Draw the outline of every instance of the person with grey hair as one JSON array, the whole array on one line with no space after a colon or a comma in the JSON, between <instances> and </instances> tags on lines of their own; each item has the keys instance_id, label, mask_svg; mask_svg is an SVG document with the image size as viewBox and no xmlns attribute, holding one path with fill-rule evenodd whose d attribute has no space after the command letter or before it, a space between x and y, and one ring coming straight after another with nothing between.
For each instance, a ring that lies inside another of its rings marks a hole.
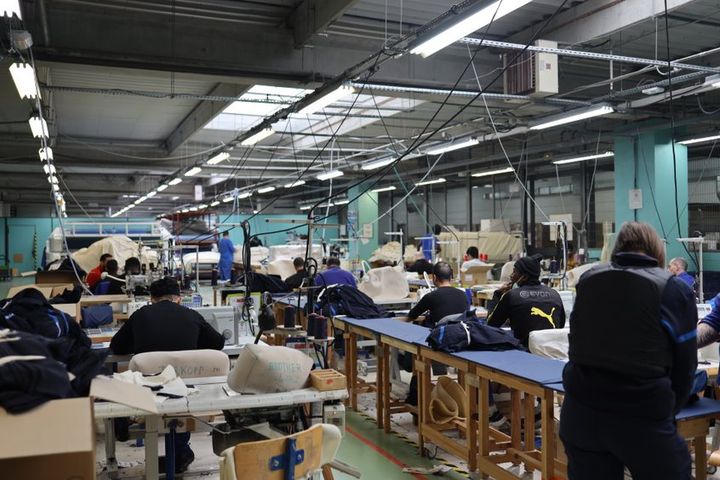
<instances>
[{"instance_id":1,"label":"person with grey hair","mask_svg":"<svg viewBox=\"0 0 720 480\"><path fill-rule=\"evenodd\" d=\"M686 271L688 267L688 262L682 257L676 257L669 261L668 267L668 271L688 285L693 289L695 282L695 278Z\"/></svg>"}]
</instances>

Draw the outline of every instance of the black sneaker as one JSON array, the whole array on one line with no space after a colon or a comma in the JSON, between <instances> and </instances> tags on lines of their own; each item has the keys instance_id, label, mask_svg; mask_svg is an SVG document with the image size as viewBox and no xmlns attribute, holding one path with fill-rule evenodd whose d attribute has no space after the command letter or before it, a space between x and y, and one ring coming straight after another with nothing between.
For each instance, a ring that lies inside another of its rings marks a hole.
<instances>
[{"instance_id":1,"label":"black sneaker","mask_svg":"<svg viewBox=\"0 0 720 480\"><path fill-rule=\"evenodd\" d=\"M175 462L175 474L183 473L188 470L189 466L195 460L194 452L188 448L187 452L180 454L176 455ZM166 457L161 455L158 459L158 470L160 474L166 474Z\"/></svg>"}]
</instances>

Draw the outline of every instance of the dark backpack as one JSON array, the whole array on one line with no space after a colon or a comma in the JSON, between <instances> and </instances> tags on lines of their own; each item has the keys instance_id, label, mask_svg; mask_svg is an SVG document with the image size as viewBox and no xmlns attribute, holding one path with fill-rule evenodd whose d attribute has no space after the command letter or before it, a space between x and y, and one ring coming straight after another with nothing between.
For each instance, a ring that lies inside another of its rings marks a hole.
<instances>
[{"instance_id":1,"label":"dark backpack","mask_svg":"<svg viewBox=\"0 0 720 480\"><path fill-rule=\"evenodd\" d=\"M328 317L339 315L346 315L349 317L362 319L377 318L383 318L388 316L386 310L375 304L371 298L356 288L349 285L336 285L325 288L319 296L319 306L322 310L324 315Z\"/></svg>"},{"instance_id":2,"label":"dark backpack","mask_svg":"<svg viewBox=\"0 0 720 480\"><path fill-rule=\"evenodd\" d=\"M0 304L0 327L36 334L49 338L58 338L69 336L88 344L91 343L75 320L65 313L54 308L45 298L41 292L33 288L29 288L21 291L12 298L3 300Z\"/></svg>"}]
</instances>

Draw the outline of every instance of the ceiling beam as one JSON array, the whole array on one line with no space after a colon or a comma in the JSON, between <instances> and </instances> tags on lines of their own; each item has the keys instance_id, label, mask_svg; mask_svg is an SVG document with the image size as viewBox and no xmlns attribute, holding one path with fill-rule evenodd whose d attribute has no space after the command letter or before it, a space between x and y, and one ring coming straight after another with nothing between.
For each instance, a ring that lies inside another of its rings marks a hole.
<instances>
[{"instance_id":1,"label":"ceiling beam","mask_svg":"<svg viewBox=\"0 0 720 480\"><path fill-rule=\"evenodd\" d=\"M664 14L664 0L588 0L557 15L548 25L541 38L572 45L585 43L600 38L607 37L615 33L629 28L642 22ZM693 3L697 0L667 0L668 11L673 11ZM528 29L513 36L509 41L527 42L535 33L534 29Z\"/></svg>"},{"instance_id":2,"label":"ceiling beam","mask_svg":"<svg viewBox=\"0 0 720 480\"><path fill-rule=\"evenodd\" d=\"M354 4L358 0L305 0L299 5L298 5L290 16L288 22L293 30L294 44L296 48L302 48L311 37L317 33L327 28L329 24L339 17Z\"/></svg>"},{"instance_id":3,"label":"ceiling beam","mask_svg":"<svg viewBox=\"0 0 720 480\"><path fill-rule=\"evenodd\" d=\"M169 155L173 155L190 137L203 128L207 123L213 119L232 103L227 101L218 101L202 100L198 104L187 117L183 119L180 123L166 139L164 143L167 151ZM248 89L248 85L243 85L224 83L220 83L213 88L208 94L209 96L226 97L239 97Z\"/></svg>"}]
</instances>

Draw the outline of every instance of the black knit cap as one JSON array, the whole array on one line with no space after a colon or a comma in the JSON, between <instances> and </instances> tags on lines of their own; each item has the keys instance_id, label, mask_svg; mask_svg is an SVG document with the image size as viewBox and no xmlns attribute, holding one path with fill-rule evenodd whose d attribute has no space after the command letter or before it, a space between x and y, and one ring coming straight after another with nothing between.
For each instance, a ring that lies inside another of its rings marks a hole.
<instances>
[{"instance_id":1,"label":"black knit cap","mask_svg":"<svg viewBox=\"0 0 720 480\"><path fill-rule=\"evenodd\" d=\"M154 282L150 286L150 293L152 298L158 298L168 296L180 296L180 288L178 282L174 278L170 277L165 277Z\"/></svg>"},{"instance_id":2,"label":"black knit cap","mask_svg":"<svg viewBox=\"0 0 720 480\"><path fill-rule=\"evenodd\" d=\"M536 256L526 256L528 257L523 257L516 261L514 268L519 274L524 275L532 279L538 279L541 273L541 268L539 260Z\"/></svg>"}]
</instances>

